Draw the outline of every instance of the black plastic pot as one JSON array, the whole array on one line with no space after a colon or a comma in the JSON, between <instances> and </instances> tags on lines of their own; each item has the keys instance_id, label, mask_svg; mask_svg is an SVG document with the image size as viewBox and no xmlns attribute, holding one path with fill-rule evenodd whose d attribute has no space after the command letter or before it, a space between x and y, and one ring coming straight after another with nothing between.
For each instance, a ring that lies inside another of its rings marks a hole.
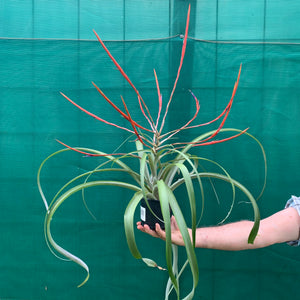
<instances>
[{"instance_id":1,"label":"black plastic pot","mask_svg":"<svg viewBox=\"0 0 300 300\"><path fill-rule=\"evenodd\" d=\"M163 218L161 210L160 203L158 200L148 199L148 203L151 208L153 212L153 214L148 207L146 202L143 198L140 203L140 213L141 223L142 225L146 224L153 230L155 230L155 224L158 223L163 230L165 229L165 225L163 221Z\"/></svg>"}]
</instances>

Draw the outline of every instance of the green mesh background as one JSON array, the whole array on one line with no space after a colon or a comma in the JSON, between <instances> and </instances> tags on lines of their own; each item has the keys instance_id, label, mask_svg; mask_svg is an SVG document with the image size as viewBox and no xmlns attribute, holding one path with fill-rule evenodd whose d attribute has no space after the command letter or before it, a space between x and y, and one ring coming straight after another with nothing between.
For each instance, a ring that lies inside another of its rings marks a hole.
<instances>
[{"instance_id":1,"label":"green mesh background","mask_svg":"<svg viewBox=\"0 0 300 300\"><path fill-rule=\"evenodd\" d=\"M130 192L112 188L104 188L88 191L88 204L98 220L93 220L85 209L79 196L68 200L54 218L53 233L59 243L86 261L90 268L91 277L86 285L79 289L75 286L84 278L84 272L72 263L58 260L48 251L43 234L43 221L45 210L37 189L36 176L39 165L47 155L61 148L56 138L74 146L87 146L111 152L127 137L125 133L100 123L80 112L60 95L60 90L85 107L108 120L114 120L118 117L98 95L90 81L95 82L113 99L119 104L120 94L124 96L135 119L140 120L135 97L93 36L92 29L97 31L149 104L150 109L155 110L156 96L153 67L157 72L165 100L176 75L185 24L188 1L94 0L14 0L2 0L0 4L0 195L0 299L163 299L167 273L148 268L131 257L123 234L123 212L131 196ZM223 110L230 96L241 62L243 66L240 84L227 126L243 129L249 127L249 132L263 142L268 156L268 179L266 192L259 203L261 214L265 217L283 207L291 194L299 194L300 132L298 123L300 67L300 28L299 24L300 2L292 1L193 0L187 52L180 81L167 124L167 128L176 128L193 115L193 104L187 89L192 89L201 102L200 122L208 121ZM231 252L198 249L200 280L195 299L281 299L298 293L296 282L300 277L299 249L283 245L253 251ZM223 164L233 177L246 184L256 196L262 184L262 159L256 146L244 136L227 144L198 149L200 153ZM43 188L51 197L68 178L97 164L99 159L85 158L73 152L59 156L47 165L42 175ZM221 206L213 198L207 197L205 215L201 225L217 224L226 214L229 204L228 189L220 185ZM137 232L137 239L142 253L164 265L164 248L162 242ZM230 221L252 217L251 209L240 196L234 208ZM182 281L183 289L190 287L188 271ZM189 138L199 134L199 130L184 137Z\"/></svg>"}]
</instances>

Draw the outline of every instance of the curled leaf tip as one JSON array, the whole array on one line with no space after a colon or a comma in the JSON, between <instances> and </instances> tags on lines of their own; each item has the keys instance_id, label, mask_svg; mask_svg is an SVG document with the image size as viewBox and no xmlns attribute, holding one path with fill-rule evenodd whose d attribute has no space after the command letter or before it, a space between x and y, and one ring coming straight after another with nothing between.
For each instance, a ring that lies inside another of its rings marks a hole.
<instances>
[{"instance_id":1,"label":"curled leaf tip","mask_svg":"<svg viewBox=\"0 0 300 300\"><path fill-rule=\"evenodd\" d=\"M89 271L86 277L83 282L78 285L77 288L79 288L83 286L89 279Z\"/></svg>"}]
</instances>

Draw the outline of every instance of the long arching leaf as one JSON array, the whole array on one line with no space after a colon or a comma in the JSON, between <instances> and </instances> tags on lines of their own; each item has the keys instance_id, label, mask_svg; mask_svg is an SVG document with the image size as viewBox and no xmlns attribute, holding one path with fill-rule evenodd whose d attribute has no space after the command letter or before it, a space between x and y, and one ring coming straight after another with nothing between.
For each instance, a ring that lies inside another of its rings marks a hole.
<instances>
[{"instance_id":1,"label":"long arching leaf","mask_svg":"<svg viewBox=\"0 0 300 300\"><path fill-rule=\"evenodd\" d=\"M71 260L83 268L87 271L87 275L85 279L79 286L81 286L88 280L89 276L89 270L86 264L79 258L66 250L57 244L54 240L51 233L51 222L56 211L64 202L66 200L75 193L83 189L93 187L105 185L109 185L121 187L129 189L136 191L140 191L139 187L124 182L112 181L94 181L78 185L70 189L57 199L48 210L45 219L45 226L47 239L49 243L53 248L56 251L67 258Z\"/></svg>"},{"instance_id":2,"label":"long arching leaf","mask_svg":"<svg viewBox=\"0 0 300 300\"><path fill-rule=\"evenodd\" d=\"M177 280L172 280L172 276L174 276L172 269L172 264L169 266L171 262L170 252L171 244L171 236L170 221L166 218L170 217L168 208L170 204L173 214L176 220L183 239L188 259L192 274L193 280L193 287L191 291L184 299L187 300L192 299L196 287L198 283L199 277L198 265L194 247L191 241L190 237L185 220L180 208L174 195L170 188L164 183L161 179L158 183L158 186L160 198L164 219L166 223L166 257L169 274L174 285L177 295L180 295L176 288Z\"/></svg>"}]
</instances>

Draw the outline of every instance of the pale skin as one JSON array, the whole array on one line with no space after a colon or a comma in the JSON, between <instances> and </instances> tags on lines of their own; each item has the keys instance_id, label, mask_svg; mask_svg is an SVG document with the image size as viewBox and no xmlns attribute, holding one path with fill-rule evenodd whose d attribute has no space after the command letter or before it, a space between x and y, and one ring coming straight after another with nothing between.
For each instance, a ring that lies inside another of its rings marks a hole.
<instances>
[{"instance_id":1,"label":"pale skin","mask_svg":"<svg viewBox=\"0 0 300 300\"><path fill-rule=\"evenodd\" d=\"M289 207L278 212L266 218L261 220L258 233L253 244L248 244L248 237L253 225L253 221L241 221L213 227L201 227L196 229L196 247L203 248L215 249L233 251L260 248L266 247L274 244L297 240L299 239L300 217L296 209L292 207ZM141 231L147 233L156 238L165 239L165 232L160 227L157 223L155 230L151 230L148 225L141 226L141 222L137 222L137 228ZM182 237L174 217L171 217L171 231L172 243L178 245L183 246L184 244ZM191 235L191 229L189 229L190 237Z\"/></svg>"}]
</instances>

